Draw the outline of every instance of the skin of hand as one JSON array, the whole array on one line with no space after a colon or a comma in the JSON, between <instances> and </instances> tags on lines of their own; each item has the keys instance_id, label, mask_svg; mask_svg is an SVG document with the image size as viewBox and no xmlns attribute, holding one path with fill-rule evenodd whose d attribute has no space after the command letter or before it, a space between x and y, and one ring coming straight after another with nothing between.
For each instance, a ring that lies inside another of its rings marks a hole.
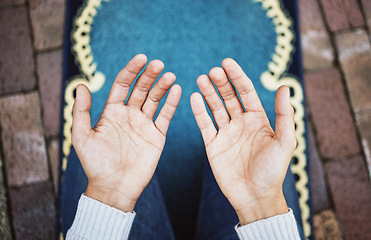
<instances>
[{"instance_id":1,"label":"skin of hand","mask_svg":"<svg viewBox=\"0 0 371 240\"><path fill-rule=\"evenodd\" d=\"M126 212L132 212L138 198L153 176L165 143L166 135L169 125L179 102L181 94L181 87L173 84L176 76L172 73L165 73L151 90L152 86L164 68L164 64L159 60L154 60L150 62L142 74L137 80L126 104L125 104L129 91L130 86L147 63L147 57L141 53L132 59L122 71L117 75L100 118L96 125L92 130L90 120L91 96L87 87L82 84L77 86L76 98L73 108L72 142L86 174L88 178L88 184L85 195ZM155 122L153 120L160 101L170 88L169 94Z\"/></svg>"},{"instance_id":2,"label":"skin of hand","mask_svg":"<svg viewBox=\"0 0 371 240\"><path fill-rule=\"evenodd\" d=\"M199 93L193 93L190 101L195 118L201 131L210 165L219 187L236 211L240 221L240 226L262 219L289 212L283 193L282 186L291 158L296 146L294 115L294 111L289 99L289 88L285 86L280 87L277 92L275 101L276 121L275 133L271 127L263 107L251 81L245 74L241 68L233 59L227 58L222 63L222 68L218 67L214 68L209 72L209 76L203 74L196 80L199 88L215 120L218 130L215 127L206 110L202 97ZM211 82L214 83L223 100L221 100ZM240 96L239 100L236 89Z\"/></svg>"}]
</instances>

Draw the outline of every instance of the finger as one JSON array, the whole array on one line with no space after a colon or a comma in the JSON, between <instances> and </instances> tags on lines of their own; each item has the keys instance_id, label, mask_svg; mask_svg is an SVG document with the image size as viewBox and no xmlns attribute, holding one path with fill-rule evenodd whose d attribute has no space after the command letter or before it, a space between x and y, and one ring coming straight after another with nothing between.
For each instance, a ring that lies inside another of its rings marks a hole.
<instances>
[{"instance_id":1,"label":"finger","mask_svg":"<svg viewBox=\"0 0 371 240\"><path fill-rule=\"evenodd\" d=\"M216 123L219 129L225 126L229 123L230 119L222 101L216 91L208 76L206 75L202 75L197 79L197 83L203 96L204 97L209 108L212 113Z\"/></svg>"},{"instance_id":2,"label":"finger","mask_svg":"<svg viewBox=\"0 0 371 240\"><path fill-rule=\"evenodd\" d=\"M165 135L166 135L170 122L174 114L180 100L182 90L180 86L179 85L175 85L171 88L165 103L160 112L155 122L155 126L159 129L159 131Z\"/></svg>"},{"instance_id":3,"label":"finger","mask_svg":"<svg viewBox=\"0 0 371 240\"><path fill-rule=\"evenodd\" d=\"M90 114L89 111L91 107L91 96L89 91L87 87L83 84L79 84L76 89L76 99L73 106L73 112L72 135L72 141L74 145L84 141L89 134L91 130Z\"/></svg>"},{"instance_id":4,"label":"finger","mask_svg":"<svg viewBox=\"0 0 371 240\"><path fill-rule=\"evenodd\" d=\"M114 82L107 100L107 103L124 103L127 97L129 90L130 86L145 65L147 61L147 57L143 54L139 54L129 61L129 62L119 73L116 78Z\"/></svg>"},{"instance_id":5,"label":"finger","mask_svg":"<svg viewBox=\"0 0 371 240\"><path fill-rule=\"evenodd\" d=\"M222 65L229 78L230 78L237 90L239 94L246 111L251 111L255 112L264 111L262 105L253 85L251 81L246 75L240 66L231 58L226 58L228 59L223 60Z\"/></svg>"},{"instance_id":6,"label":"finger","mask_svg":"<svg viewBox=\"0 0 371 240\"><path fill-rule=\"evenodd\" d=\"M197 123L202 135L204 142L206 148L215 137L217 133L217 131L214 126L212 121L206 110L202 97L199 93L193 93L190 100L193 113L195 117Z\"/></svg>"},{"instance_id":7,"label":"finger","mask_svg":"<svg viewBox=\"0 0 371 240\"><path fill-rule=\"evenodd\" d=\"M278 89L276 96L275 108L276 114L276 126L275 131L277 137L282 144L282 145L291 149L294 149L296 145L295 130L294 111L292 106L290 102L290 94L288 86L283 86Z\"/></svg>"},{"instance_id":8,"label":"finger","mask_svg":"<svg viewBox=\"0 0 371 240\"><path fill-rule=\"evenodd\" d=\"M142 108L142 112L152 119L153 119L159 104L159 103L171 86L174 82L176 78L174 74L170 72L164 74L158 82L151 90L149 93L147 98Z\"/></svg>"},{"instance_id":9,"label":"finger","mask_svg":"<svg viewBox=\"0 0 371 240\"><path fill-rule=\"evenodd\" d=\"M159 60L152 60L148 65L141 76L137 80L127 103L128 106L134 106L132 107L142 108L142 106L147 96L149 90L152 86L163 69L164 68L164 64Z\"/></svg>"},{"instance_id":10,"label":"finger","mask_svg":"<svg viewBox=\"0 0 371 240\"><path fill-rule=\"evenodd\" d=\"M219 67L214 67L216 68L211 69L209 73L210 78L211 78L218 90L224 101L229 114L232 118L239 116L244 113L244 111L234 88L230 81L228 79L226 74L223 69Z\"/></svg>"}]
</instances>

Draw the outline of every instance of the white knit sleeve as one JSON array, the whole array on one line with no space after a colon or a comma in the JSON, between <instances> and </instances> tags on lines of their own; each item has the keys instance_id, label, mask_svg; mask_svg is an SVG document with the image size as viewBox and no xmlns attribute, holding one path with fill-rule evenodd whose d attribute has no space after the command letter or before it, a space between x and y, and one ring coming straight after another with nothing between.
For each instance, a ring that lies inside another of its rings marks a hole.
<instances>
[{"instance_id":1,"label":"white knit sleeve","mask_svg":"<svg viewBox=\"0 0 371 240\"><path fill-rule=\"evenodd\" d=\"M266 219L261 220L242 226L236 225L235 229L238 235L241 240L251 240L255 239L264 240L300 240L295 218L294 219L293 211L289 208L289 212L281 215L277 215Z\"/></svg>"},{"instance_id":2,"label":"white knit sleeve","mask_svg":"<svg viewBox=\"0 0 371 240\"><path fill-rule=\"evenodd\" d=\"M93 199L88 197L83 194L80 198L74 221L67 233L66 240L98 239L96 240L105 239L110 239L114 240L119 239L128 239L132 224L135 217L135 213L126 213Z\"/></svg>"}]
</instances>

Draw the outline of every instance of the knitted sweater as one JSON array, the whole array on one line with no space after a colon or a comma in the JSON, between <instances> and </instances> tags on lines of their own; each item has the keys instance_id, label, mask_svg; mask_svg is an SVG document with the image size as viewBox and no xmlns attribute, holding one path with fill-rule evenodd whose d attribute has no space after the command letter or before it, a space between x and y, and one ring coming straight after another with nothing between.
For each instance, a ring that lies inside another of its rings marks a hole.
<instances>
[{"instance_id":1,"label":"knitted sweater","mask_svg":"<svg viewBox=\"0 0 371 240\"><path fill-rule=\"evenodd\" d=\"M67 234L66 240L100 239L110 239L114 240L128 239L128 238L133 221L135 217L135 212L131 213L126 213L95 200L84 195L82 195L79 200L77 212L73 223ZM238 223L235 227L236 232L241 240L250 240L254 239L269 240L277 239L292 240L300 239L297 228L295 219L292 211L290 208L288 213L271 217L266 219L260 220L246 225L240 226Z\"/></svg>"}]
</instances>

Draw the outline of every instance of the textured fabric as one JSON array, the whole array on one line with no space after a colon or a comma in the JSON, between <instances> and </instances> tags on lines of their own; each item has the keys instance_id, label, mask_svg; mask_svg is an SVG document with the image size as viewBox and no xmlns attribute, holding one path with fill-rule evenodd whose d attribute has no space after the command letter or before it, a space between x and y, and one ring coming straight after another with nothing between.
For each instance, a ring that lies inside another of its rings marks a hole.
<instances>
[{"instance_id":1,"label":"textured fabric","mask_svg":"<svg viewBox=\"0 0 371 240\"><path fill-rule=\"evenodd\" d=\"M242 226L236 225L235 229L236 229L238 235L241 240L257 240L255 239L264 240L300 240L293 212L290 208L288 213L271 217L266 219L261 220Z\"/></svg>"},{"instance_id":2,"label":"textured fabric","mask_svg":"<svg viewBox=\"0 0 371 240\"><path fill-rule=\"evenodd\" d=\"M199 209L197 229L196 232L195 240L235 240L240 239L234 229L235 223L239 221L236 212L221 191L215 179L209 164L207 163L204 169L204 178L202 195ZM301 239L305 239L302 224L299 205L297 200L298 198L298 194L295 190L295 180L291 171L288 171L283 186L283 191L288 206L293 210L296 222L295 226L301 237Z\"/></svg>"},{"instance_id":3,"label":"textured fabric","mask_svg":"<svg viewBox=\"0 0 371 240\"><path fill-rule=\"evenodd\" d=\"M79 200L78 209L72 226L67 235L67 240L98 239L109 239L113 240L118 239L128 239L129 234L133 221L135 217L135 213L125 213L86 196L82 195ZM250 240L254 239L267 240L281 239L286 240L295 240L300 239L296 225L295 219L291 208L288 213L271 217L267 219L260 220L253 223L242 226L236 225L235 229L238 235L241 240Z\"/></svg>"},{"instance_id":4,"label":"textured fabric","mask_svg":"<svg viewBox=\"0 0 371 240\"><path fill-rule=\"evenodd\" d=\"M136 213L126 213L95 200L84 195L81 195L78 205L78 207L75 219L69 231L68 231L66 239L71 240L90 239L94 239L98 240L103 239L111 239L109 240L127 239Z\"/></svg>"},{"instance_id":5,"label":"textured fabric","mask_svg":"<svg viewBox=\"0 0 371 240\"><path fill-rule=\"evenodd\" d=\"M156 173L152 178L150 182L144 190L136 203L134 210L136 214L131 231L129 237L130 240L156 239L167 240L175 240L175 238L163 197Z\"/></svg>"}]
</instances>

